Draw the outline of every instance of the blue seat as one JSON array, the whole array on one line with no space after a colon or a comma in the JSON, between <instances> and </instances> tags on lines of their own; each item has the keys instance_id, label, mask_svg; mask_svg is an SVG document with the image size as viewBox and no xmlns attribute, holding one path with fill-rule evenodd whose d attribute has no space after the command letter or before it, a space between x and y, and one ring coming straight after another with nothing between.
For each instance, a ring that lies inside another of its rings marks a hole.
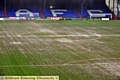
<instances>
[{"instance_id":1,"label":"blue seat","mask_svg":"<svg viewBox=\"0 0 120 80\"><path fill-rule=\"evenodd\" d=\"M111 13L108 9L104 8L105 9L91 9L89 10L101 10L103 12L95 11L91 11L93 15L94 14L102 14L100 15L104 14L108 15L106 14L111 14ZM79 9L80 14L84 17L82 18L90 18L90 16L88 12L89 9L88 9L84 10ZM105 16L110 18L112 16Z\"/></svg>"},{"instance_id":2,"label":"blue seat","mask_svg":"<svg viewBox=\"0 0 120 80\"><path fill-rule=\"evenodd\" d=\"M4 17L4 13L1 9L0 11L0 18L3 18Z\"/></svg>"},{"instance_id":3,"label":"blue seat","mask_svg":"<svg viewBox=\"0 0 120 80\"><path fill-rule=\"evenodd\" d=\"M16 17L15 12L17 11L14 9L9 9L7 10L8 16L9 17Z\"/></svg>"},{"instance_id":4,"label":"blue seat","mask_svg":"<svg viewBox=\"0 0 120 80\"><path fill-rule=\"evenodd\" d=\"M66 13L65 11L63 15L59 15L58 13L58 17L69 18L78 18L78 16L76 12L74 11L76 10L67 10Z\"/></svg>"},{"instance_id":5,"label":"blue seat","mask_svg":"<svg viewBox=\"0 0 120 80\"><path fill-rule=\"evenodd\" d=\"M60 10L55 12L59 12L57 13L62 12L64 14L58 14L56 13L57 16L56 17L71 18L78 18L78 16L75 10L70 10L62 9L63 10L67 10L65 11L60 11L61 9L54 9L56 10ZM46 9L48 10L43 10L43 11L45 18L50 17L54 17L50 9Z\"/></svg>"},{"instance_id":6,"label":"blue seat","mask_svg":"<svg viewBox=\"0 0 120 80\"><path fill-rule=\"evenodd\" d=\"M22 10L19 9L9 9L7 10L8 14L8 17L36 17L41 17L40 14L39 10L35 9L20 9ZM31 12L33 16L31 16L28 14L21 14L18 16L16 14L16 12L19 10L21 10L19 11L25 13L26 11L27 10Z\"/></svg>"},{"instance_id":7,"label":"blue seat","mask_svg":"<svg viewBox=\"0 0 120 80\"><path fill-rule=\"evenodd\" d=\"M52 13L51 13L50 9L45 9L47 10L43 10L43 13L45 18L49 17L53 17Z\"/></svg>"}]
</instances>

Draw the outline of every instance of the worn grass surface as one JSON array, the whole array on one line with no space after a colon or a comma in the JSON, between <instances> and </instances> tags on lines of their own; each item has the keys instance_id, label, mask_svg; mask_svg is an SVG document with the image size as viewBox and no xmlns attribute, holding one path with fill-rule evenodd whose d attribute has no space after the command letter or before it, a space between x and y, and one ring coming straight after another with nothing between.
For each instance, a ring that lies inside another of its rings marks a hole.
<instances>
[{"instance_id":1,"label":"worn grass surface","mask_svg":"<svg viewBox=\"0 0 120 80\"><path fill-rule=\"evenodd\" d=\"M13 76L60 76L60 80L115 80L119 78L120 74L120 21L46 21L43 20L39 21L0 21L0 75L3 76L8 76L6 75Z\"/></svg>"}]
</instances>

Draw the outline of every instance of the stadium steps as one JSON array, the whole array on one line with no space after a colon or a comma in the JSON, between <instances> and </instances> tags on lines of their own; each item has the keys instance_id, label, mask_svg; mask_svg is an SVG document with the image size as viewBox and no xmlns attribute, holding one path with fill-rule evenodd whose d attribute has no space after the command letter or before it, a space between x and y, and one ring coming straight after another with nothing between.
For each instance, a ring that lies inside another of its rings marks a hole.
<instances>
[{"instance_id":1,"label":"stadium steps","mask_svg":"<svg viewBox=\"0 0 120 80\"><path fill-rule=\"evenodd\" d=\"M58 17L69 18L78 18L78 15L75 10L71 10L65 9L68 11L64 12L65 13L61 15L57 15Z\"/></svg>"},{"instance_id":2,"label":"stadium steps","mask_svg":"<svg viewBox=\"0 0 120 80\"><path fill-rule=\"evenodd\" d=\"M7 18L8 18L8 14L7 11L4 11L4 17Z\"/></svg>"},{"instance_id":3,"label":"stadium steps","mask_svg":"<svg viewBox=\"0 0 120 80\"><path fill-rule=\"evenodd\" d=\"M78 10L75 10L78 15L79 18L82 18L82 15L80 14Z\"/></svg>"},{"instance_id":4,"label":"stadium steps","mask_svg":"<svg viewBox=\"0 0 120 80\"><path fill-rule=\"evenodd\" d=\"M41 9L40 8L40 12L41 18L45 18L43 13Z\"/></svg>"},{"instance_id":5,"label":"stadium steps","mask_svg":"<svg viewBox=\"0 0 120 80\"><path fill-rule=\"evenodd\" d=\"M3 10L0 10L0 18L3 18L4 17L4 13Z\"/></svg>"}]
</instances>

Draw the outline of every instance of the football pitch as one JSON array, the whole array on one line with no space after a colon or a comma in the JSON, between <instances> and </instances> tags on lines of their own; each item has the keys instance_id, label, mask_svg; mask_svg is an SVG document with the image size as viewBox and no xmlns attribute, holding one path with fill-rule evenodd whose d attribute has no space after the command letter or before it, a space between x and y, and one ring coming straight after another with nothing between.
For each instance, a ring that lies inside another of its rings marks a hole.
<instances>
[{"instance_id":1,"label":"football pitch","mask_svg":"<svg viewBox=\"0 0 120 80\"><path fill-rule=\"evenodd\" d=\"M41 20L37 21L0 21L0 76L59 76L60 80L116 80L120 79L120 21L92 21L88 20L84 21L70 21L72 20L64 21L54 21L44 20Z\"/></svg>"}]
</instances>

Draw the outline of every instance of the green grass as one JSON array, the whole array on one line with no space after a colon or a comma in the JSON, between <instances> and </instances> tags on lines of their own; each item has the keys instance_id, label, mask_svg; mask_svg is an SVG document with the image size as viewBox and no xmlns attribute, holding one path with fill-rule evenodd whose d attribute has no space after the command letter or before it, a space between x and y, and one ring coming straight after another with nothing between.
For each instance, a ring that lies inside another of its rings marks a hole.
<instances>
[{"instance_id":1,"label":"green grass","mask_svg":"<svg viewBox=\"0 0 120 80\"><path fill-rule=\"evenodd\" d=\"M119 71L120 61L120 26L119 21L89 21L91 20L85 21L70 21L72 20L64 21L51 21L41 20L39 21L0 21L0 76L59 76L61 80L116 80L117 77L120 70Z\"/></svg>"}]
</instances>

